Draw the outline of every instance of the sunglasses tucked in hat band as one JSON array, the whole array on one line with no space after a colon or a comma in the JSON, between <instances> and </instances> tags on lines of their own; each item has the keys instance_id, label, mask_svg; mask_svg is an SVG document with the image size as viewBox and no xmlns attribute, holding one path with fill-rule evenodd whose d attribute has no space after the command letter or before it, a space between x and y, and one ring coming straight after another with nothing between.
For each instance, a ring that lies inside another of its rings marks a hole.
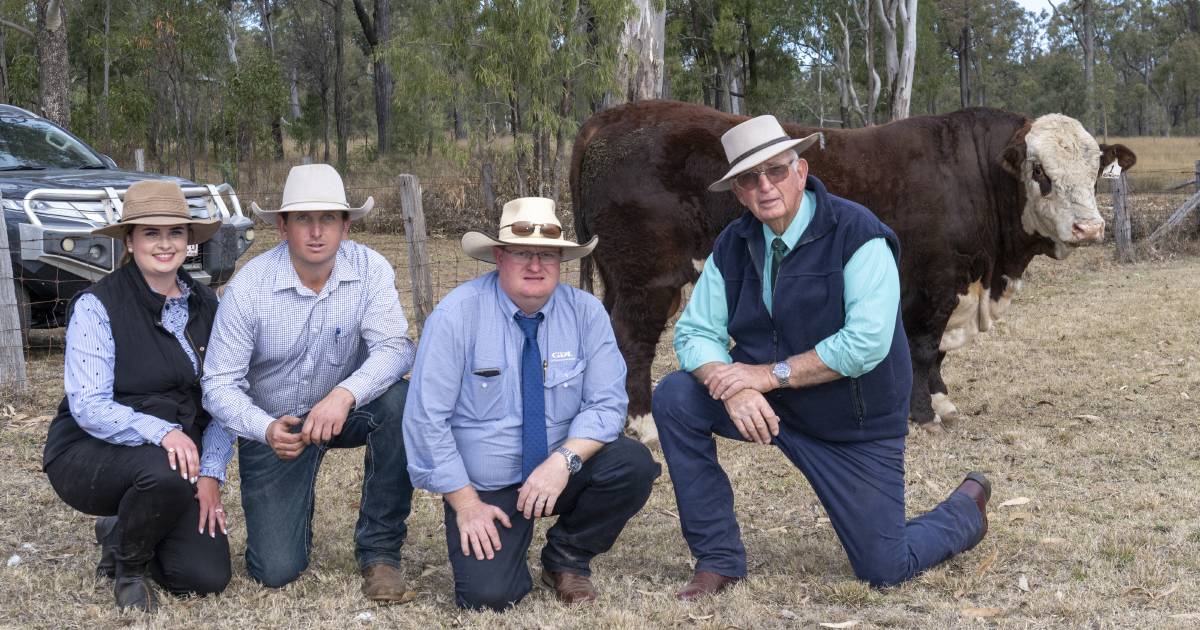
<instances>
[{"instance_id":1,"label":"sunglasses tucked in hat band","mask_svg":"<svg viewBox=\"0 0 1200 630\"><path fill-rule=\"evenodd\" d=\"M526 197L512 200L504 205L500 221L500 228L495 236L476 231L466 232L462 238L462 248L467 255L484 262L495 263L493 248L512 245L526 247L545 247L558 249L563 263L589 255L599 241L594 235L587 243L579 244L564 238L562 227L556 215L556 207L553 200L539 197Z\"/></svg>"}]
</instances>

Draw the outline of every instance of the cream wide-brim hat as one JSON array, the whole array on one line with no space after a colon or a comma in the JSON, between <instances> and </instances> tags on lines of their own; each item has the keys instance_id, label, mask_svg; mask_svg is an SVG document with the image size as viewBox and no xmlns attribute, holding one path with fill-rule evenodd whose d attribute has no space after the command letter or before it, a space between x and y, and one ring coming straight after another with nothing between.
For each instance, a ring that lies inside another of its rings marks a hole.
<instances>
[{"instance_id":1,"label":"cream wide-brim hat","mask_svg":"<svg viewBox=\"0 0 1200 630\"><path fill-rule=\"evenodd\" d=\"M92 234L122 240L134 225L148 225L163 226L186 225L190 228L188 244L198 244L208 241L221 227L221 219L194 219L179 184L172 181L158 180L146 180L133 183L124 194L120 221L92 230Z\"/></svg>"},{"instance_id":2,"label":"cream wide-brim hat","mask_svg":"<svg viewBox=\"0 0 1200 630\"><path fill-rule=\"evenodd\" d=\"M726 191L731 189L732 179L744 172L789 149L795 150L799 155L819 140L824 144L823 134L817 132L799 139L793 139L787 134L773 115L763 115L745 121L735 126L722 135L721 141L731 168L722 178L709 186L709 191Z\"/></svg>"},{"instance_id":3,"label":"cream wide-brim hat","mask_svg":"<svg viewBox=\"0 0 1200 630\"><path fill-rule=\"evenodd\" d=\"M534 247L552 247L561 249L561 260L565 262L586 256L592 252L599 241L595 235L586 243L581 245L565 238L561 231L558 238L543 237L539 229L529 236L518 236L512 233L511 225L518 222L525 221L538 225L555 225L561 229L561 224L555 213L555 202L551 199L536 197L512 199L504 205L500 222L500 228L496 237L474 231L466 232L461 239L462 250L469 256L475 259L491 263L496 263L492 250L493 246L522 245Z\"/></svg>"},{"instance_id":4,"label":"cream wide-brim hat","mask_svg":"<svg viewBox=\"0 0 1200 630\"><path fill-rule=\"evenodd\" d=\"M348 212L350 221L364 217L373 208L374 202L373 197L369 197L361 207L355 208L348 205L343 180L334 167L327 164L294 165L290 170L283 191L280 208L275 210L263 210L254 201L250 205L255 214L268 223L273 223L278 215L285 212L310 212L343 211Z\"/></svg>"}]
</instances>

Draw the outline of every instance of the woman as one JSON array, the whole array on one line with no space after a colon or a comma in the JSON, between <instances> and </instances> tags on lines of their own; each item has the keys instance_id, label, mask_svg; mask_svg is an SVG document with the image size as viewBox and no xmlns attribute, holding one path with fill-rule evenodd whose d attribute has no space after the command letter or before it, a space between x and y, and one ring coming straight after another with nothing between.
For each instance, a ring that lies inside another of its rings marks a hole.
<instances>
[{"instance_id":1,"label":"woman","mask_svg":"<svg viewBox=\"0 0 1200 630\"><path fill-rule=\"evenodd\" d=\"M115 577L116 606L154 612L158 600L146 577L151 577L173 595L220 593L230 579L229 549L219 487L232 452L233 439L201 407L200 375L218 298L181 269L189 243L202 243L213 236L221 222L193 220L181 189L173 182L143 181L130 186L125 196L122 220L92 233L123 239L127 252L121 267L80 294L72 304L66 341L64 398L49 431L42 465L56 493L73 508L100 517L95 530L103 551L97 573Z\"/></svg>"}]
</instances>

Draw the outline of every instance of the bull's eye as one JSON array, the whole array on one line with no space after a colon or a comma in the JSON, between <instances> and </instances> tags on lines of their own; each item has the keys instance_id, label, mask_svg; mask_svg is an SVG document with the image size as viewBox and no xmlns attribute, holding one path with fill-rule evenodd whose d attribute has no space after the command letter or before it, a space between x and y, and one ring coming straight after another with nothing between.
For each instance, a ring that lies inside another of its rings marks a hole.
<instances>
[{"instance_id":1,"label":"bull's eye","mask_svg":"<svg viewBox=\"0 0 1200 630\"><path fill-rule=\"evenodd\" d=\"M1040 164L1033 164L1031 174L1033 179L1039 186L1040 191L1043 197L1048 196L1052 188L1052 183L1050 179L1046 174Z\"/></svg>"}]
</instances>

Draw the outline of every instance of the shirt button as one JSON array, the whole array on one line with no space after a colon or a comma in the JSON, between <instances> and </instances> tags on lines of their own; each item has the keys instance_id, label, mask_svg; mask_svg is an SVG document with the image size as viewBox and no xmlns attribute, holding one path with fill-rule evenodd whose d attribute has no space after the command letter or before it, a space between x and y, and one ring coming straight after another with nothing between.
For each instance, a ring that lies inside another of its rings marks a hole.
<instances>
[{"instance_id":1,"label":"shirt button","mask_svg":"<svg viewBox=\"0 0 1200 630\"><path fill-rule=\"evenodd\" d=\"M487 383L483 383L482 382L481 387L486 389L488 386L488 384Z\"/></svg>"}]
</instances>

